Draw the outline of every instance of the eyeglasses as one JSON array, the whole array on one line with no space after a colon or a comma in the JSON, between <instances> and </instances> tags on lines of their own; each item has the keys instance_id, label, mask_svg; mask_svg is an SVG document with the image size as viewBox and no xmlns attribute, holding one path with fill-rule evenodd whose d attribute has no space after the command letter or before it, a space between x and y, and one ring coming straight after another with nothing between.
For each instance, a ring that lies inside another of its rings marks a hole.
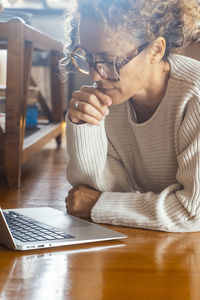
<instances>
[{"instance_id":1,"label":"eyeglasses","mask_svg":"<svg viewBox=\"0 0 200 300\"><path fill-rule=\"evenodd\" d=\"M95 71L98 72L101 77L107 80L114 81L118 81L120 80L120 76L119 72L121 68L138 55L148 46L147 42L143 44L138 48L130 55L120 61L119 62L120 58L116 56L113 61L95 61L90 53L79 45L76 45L70 52L70 58L72 62L79 71L87 75L88 75Z\"/></svg>"}]
</instances>

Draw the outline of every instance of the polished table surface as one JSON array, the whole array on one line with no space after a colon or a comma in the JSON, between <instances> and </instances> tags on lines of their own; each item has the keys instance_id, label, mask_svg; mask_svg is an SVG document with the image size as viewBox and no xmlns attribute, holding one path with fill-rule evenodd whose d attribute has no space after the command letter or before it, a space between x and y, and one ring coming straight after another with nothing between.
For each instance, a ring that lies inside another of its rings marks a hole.
<instances>
[{"instance_id":1,"label":"polished table surface","mask_svg":"<svg viewBox=\"0 0 200 300\"><path fill-rule=\"evenodd\" d=\"M0 245L0 300L7 300L34 300L87 299L91 300L106 299L138 299L170 300L177 299L200 300L200 233L183 233L176 234L105 225L128 235L127 239L116 241L111 241L49 249L25 252L13 252ZM38 154L23 167L22 189L16 191L8 189L0 184L0 204L2 208L40 206L50 206L64 210L64 198L69 187L65 179L65 154L59 155L65 150L45 149Z\"/></svg>"},{"instance_id":2,"label":"polished table surface","mask_svg":"<svg viewBox=\"0 0 200 300\"><path fill-rule=\"evenodd\" d=\"M24 252L12 252L0 246L0 300L17 299L33 299L37 300L44 299L135 299L200 299L200 236L198 233L194 234L168 234L134 229L120 228L116 227L116 229L129 235L128 239L120 241L63 247L59 249Z\"/></svg>"}]
</instances>

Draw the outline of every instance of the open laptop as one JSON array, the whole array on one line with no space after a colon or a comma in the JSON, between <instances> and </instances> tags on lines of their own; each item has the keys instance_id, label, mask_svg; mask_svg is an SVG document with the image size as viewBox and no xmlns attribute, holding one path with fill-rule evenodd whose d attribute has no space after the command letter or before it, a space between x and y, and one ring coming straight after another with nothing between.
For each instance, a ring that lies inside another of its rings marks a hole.
<instances>
[{"instance_id":1,"label":"open laptop","mask_svg":"<svg viewBox=\"0 0 200 300\"><path fill-rule=\"evenodd\" d=\"M103 241L126 238L127 236L123 234L107 228L69 215L56 209L49 207L41 207L37 208L32 208L10 209L2 210L0 207L0 244L4 245L8 248L14 250L29 250L41 248L57 247L60 246L94 242Z\"/></svg>"}]
</instances>

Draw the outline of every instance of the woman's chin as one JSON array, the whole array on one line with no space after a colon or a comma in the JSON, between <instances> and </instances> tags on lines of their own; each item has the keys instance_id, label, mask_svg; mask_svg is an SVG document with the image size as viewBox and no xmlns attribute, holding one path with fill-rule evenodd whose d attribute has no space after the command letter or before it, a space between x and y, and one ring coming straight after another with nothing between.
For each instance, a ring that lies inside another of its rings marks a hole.
<instances>
[{"instance_id":1,"label":"woman's chin","mask_svg":"<svg viewBox=\"0 0 200 300\"><path fill-rule=\"evenodd\" d=\"M112 100L112 105L118 105L126 101L126 100L123 96L118 93L118 94L113 95L110 97Z\"/></svg>"},{"instance_id":2,"label":"woman's chin","mask_svg":"<svg viewBox=\"0 0 200 300\"><path fill-rule=\"evenodd\" d=\"M112 105L117 105L122 103L127 100L123 97L123 96L119 89L120 88L101 88L101 91L105 94L109 96L112 100Z\"/></svg>"}]
</instances>

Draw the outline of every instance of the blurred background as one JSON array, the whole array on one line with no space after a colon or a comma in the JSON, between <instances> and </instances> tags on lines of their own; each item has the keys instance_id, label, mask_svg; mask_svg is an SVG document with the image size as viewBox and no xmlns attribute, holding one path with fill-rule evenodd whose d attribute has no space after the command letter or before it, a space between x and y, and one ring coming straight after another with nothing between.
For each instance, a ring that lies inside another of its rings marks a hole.
<instances>
[{"instance_id":1,"label":"blurred background","mask_svg":"<svg viewBox=\"0 0 200 300\"><path fill-rule=\"evenodd\" d=\"M68 5L68 0L0 0L0 5L3 9L0 13L0 21L7 21L13 17L17 16L23 19L26 23L56 39L60 41L64 42L64 14L67 9ZM33 59L33 67L34 65L38 68L33 68L33 75L38 83L45 97L48 92L49 88L46 81L40 79L42 78L48 77L48 68L45 69L45 61L49 59L45 55L45 53L37 55L36 53ZM75 71L74 73L70 73L67 83L68 87L68 100L70 99L72 91L79 89L83 84L92 84L89 78ZM0 50L0 85L6 85L6 51ZM43 67L37 66L43 62Z\"/></svg>"},{"instance_id":2,"label":"blurred background","mask_svg":"<svg viewBox=\"0 0 200 300\"><path fill-rule=\"evenodd\" d=\"M1 15L1 20L5 20L17 15L24 19L26 22L34 27L39 29L58 39L60 39L62 35L63 29L62 25L63 17L63 12L67 7L67 0L0 0L0 2L4 9Z\"/></svg>"}]
</instances>

